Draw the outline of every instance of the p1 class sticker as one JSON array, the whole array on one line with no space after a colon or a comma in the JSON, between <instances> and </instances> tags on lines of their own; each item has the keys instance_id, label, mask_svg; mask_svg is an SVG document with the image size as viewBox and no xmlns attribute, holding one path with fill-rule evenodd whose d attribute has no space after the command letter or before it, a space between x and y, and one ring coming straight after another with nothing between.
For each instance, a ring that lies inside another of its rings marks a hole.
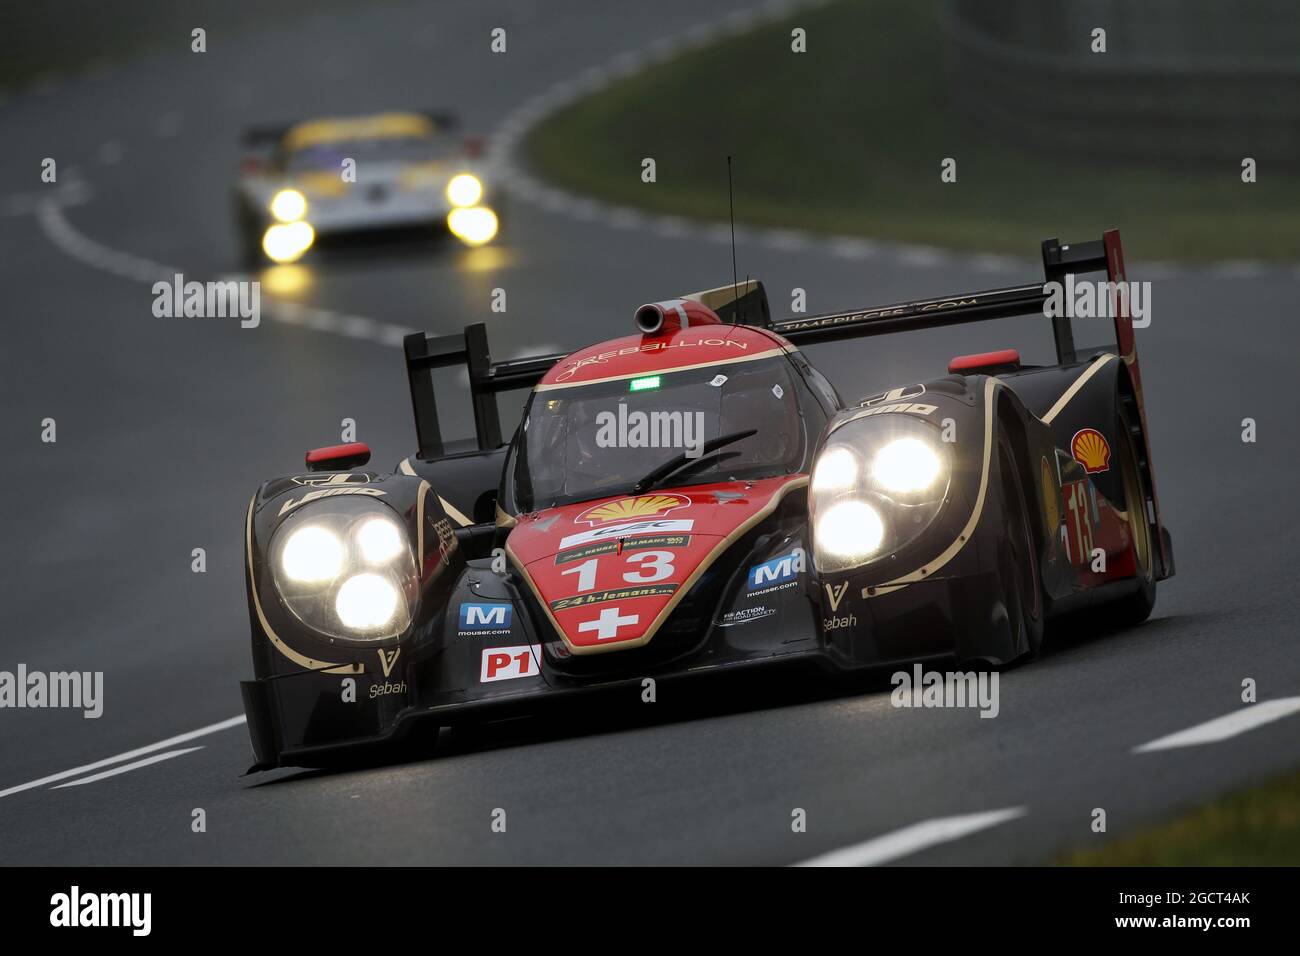
<instances>
[{"instance_id":1,"label":"p1 class sticker","mask_svg":"<svg viewBox=\"0 0 1300 956\"><path fill-rule=\"evenodd\" d=\"M724 374L718 374L710 381L710 385L714 387L719 387L725 383L728 379Z\"/></svg>"},{"instance_id":2,"label":"p1 class sticker","mask_svg":"<svg viewBox=\"0 0 1300 956\"><path fill-rule=\"evenodd\" d=\"M540 658L541 650L540 645L523 645L517 646L486 648L481 651L480 683L484 683L537 676L540 672L537 663Z\"/></svg>"}]
</instances>

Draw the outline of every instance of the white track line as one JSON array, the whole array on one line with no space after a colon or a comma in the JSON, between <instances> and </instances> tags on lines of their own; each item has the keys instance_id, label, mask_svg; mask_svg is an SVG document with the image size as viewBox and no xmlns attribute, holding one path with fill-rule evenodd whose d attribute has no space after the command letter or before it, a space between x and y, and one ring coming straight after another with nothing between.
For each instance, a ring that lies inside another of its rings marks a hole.
<instances>
[{"instance_id":1,"label":"white track line","mask_svg":"<svg viewBox=\"0 0 1300 956\"><path fill-rule=\"evenodd\" d=\"M112 768L90 776L57 785L50 789L59 789L84 785L177 757L204 748L199 746L164 752L118 767Z\"/></svg>"},{"instance_id":2,"label":"white track line","mask_svg":"<svg viewBox=\"0 0 1300 956\"><path fill-rule=\"evenodd\" d=\"M933 846L952 841L1025 815L1027 807L1016 807L980 813L937 818L921 822L864 842L829 852L797 864L798 866L825 867L874 866L907 856Z\"/></svg>"},{"instance_id":3,"label":"white track line","mask_svg":"<svg viewBox=\"0 0 1300 956\"><path fill-rule=\"evenodd\" d=\"M1219 742L1285 717L1300 711L1300 695L1245 705L1239 710L1149 742L1133 748L1133 753L1142 753Z\"/></svg>"},{"instance_id":4,"label":"white track line","mask_svg":"<svg viewBox=\"0 0 1300 956\"><path fill-rule=\"evenodd\" d=\"M188 732L177 735L159 742L75 768L57 773L0 791L0 798L100 769L111 765L130 760L211 734L241 725L246 722L246 717L242 714L235 717Z\"/></svg>"},{"instance_id":5,"label":"white track line","mask_svg":"<svg viewBox=\"0 0 1300 956\"><path fill-rule=\"evenodd\" d=\"M146 283L171 280L177 274L184 274L184 270L117 251L90 238L77 230L62 211L65 206L85 200L85 184L75 183L66 197L48 198L36 203L34 209L40 226L52 243L68 256L88 266L128 280ZM301 326L315 331L368 341L388 347L401 346L403 337L414 330L406 327L323 308L305 306L291 300L280 300L268 294L263 296L262 313L274 321ZM256 276L239 274L222 277L236 281L252 281ZM13 197L6 202L16 202L22 197Z\"/></svg>"}]
</instances>

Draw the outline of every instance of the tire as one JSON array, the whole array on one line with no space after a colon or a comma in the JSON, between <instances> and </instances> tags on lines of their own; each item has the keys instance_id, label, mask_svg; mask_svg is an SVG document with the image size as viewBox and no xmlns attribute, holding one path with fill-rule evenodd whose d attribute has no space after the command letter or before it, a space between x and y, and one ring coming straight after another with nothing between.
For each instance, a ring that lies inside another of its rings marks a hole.
<instances>
[{"instance_id":1,"label":"tire","mask_svg":"<svg viewBox=\"0 0 1300 956\"><path fill-rule=\"evenodd\" d=\"M1003 544L1000 549L999 566L1004 597L1009 620L1015 629L1014 638L1015 645L1024 649L1017 660L1032 660L1039 652L1043 641L1045 609L1038 558L1037 539L1011 441L1005 433L999 436L998 450L1002 495Z\"/></svg>"},{"instance_id":2,"label":"tire","mask_svg":"<svg viewBox=\"0 0 1300 956\"><path fill-rule=\"evenodd\" d=\"M1133 593L1098 607L1096 613L1098 620L1106 625L1118 628L1135 626L1147 620L1153 610L1156 596L1155 561L1155 540L1150 524L1146 519L1146 498L1135 439L1130 426L1132 421L1126 404L1121 403L1117 424L1117 441L1125 495L1125 508L1130 520L1138 587Z\"/></svg>"}]
</instances>

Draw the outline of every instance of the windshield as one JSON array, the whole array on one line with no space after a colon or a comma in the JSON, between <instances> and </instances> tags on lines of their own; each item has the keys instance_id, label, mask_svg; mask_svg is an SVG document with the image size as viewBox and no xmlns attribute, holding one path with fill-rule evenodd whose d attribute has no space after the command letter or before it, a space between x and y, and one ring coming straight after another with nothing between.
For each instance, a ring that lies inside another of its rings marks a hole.
<instances>
[{"instance_id":1,"label":"windshield","mask_svg":"<svg viewBox=\"0 0 1300 956\"><path fill-rule=\"evenodd\" d=\"M351 158L359 162L425 162L445 157L450 151L450 141L444 137L380 137L367 139L351 138L329 143L320 143L299 149L289 154L286 165L290 171L304 171L327 169L336 172L343 158Z\"/></svg>"},{"instance_id":2,"label":"windshield","mask_svg":"<svg viewBox=\"0 0 1300 956\"><path fill-rule=\"evenodd\" d=\"M519 429L506 476L507 490L518 513L531 512L562 504L631 492L637 482L677 458L681 466L663 477L662 484L669 487L797 473L803 470L810 438L797 388L784 356L705 368L673 371L570 388L534 392ZM754 429L757 433L728 442L710 453L701 450L704 442Z\"/></svg>"}]
</instances>

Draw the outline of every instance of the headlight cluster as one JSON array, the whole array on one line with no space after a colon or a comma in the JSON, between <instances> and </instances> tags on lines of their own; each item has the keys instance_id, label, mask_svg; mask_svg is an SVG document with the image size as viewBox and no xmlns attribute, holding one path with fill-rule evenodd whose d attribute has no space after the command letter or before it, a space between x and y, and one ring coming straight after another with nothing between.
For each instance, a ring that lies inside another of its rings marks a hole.
<instances>
[{"instance_id":1,"label":"headlight cluster","mask_svg":"<svg viewBox=\"0 0 1300 956\"><path fill-rule=\"evenodd\" d=\"M469 246L479 246L491 241L499 231L499 221L495 212L487 205L479 205L485 194L484 186L478 177L468 172L455 175L449 181L445 191L447 199L453 207L447 215L447 225L451 233Z\"/></svg>"},{"instance_id":2,"label":"headlight cluster","mask_svg":"<svg viewBox=\"0 0 1300 956\"><path fill-rule=\"evenodd\" d=\"M863 565L907 544L925 529L937 513L947 493L950 472L948 451L932 426L903 413L853 420L834 431L816 459L810 485L810 502L816 567L823 571L842 571Z\"/></svg>"},{"instance_id":3,"label":"headlight cluster","mask_svg":"<svg viewBox=\"0 0 1300 956\"><path fill-rule=\"evenodd\" d=\"M308 208L307 201L303 193L296 189L289 188L277 191L267 208L276 221L268 226L263 235L262 244L263 251L273 262L281 264L296 261L311 247L315 238L314 229L305 218Z\"/></svg>"},{"instance_id":4,"label":"headlight cluster","mask_svg":"<svg viewBox=\"0 0 1300 956\"><path fill-rule=\"evenodd\" d=\"M305 506L281 523L272 537L270 552L272 577L280 597L292 613L307 626L328 636L356 640L379 640L399 634L409 626L418 580L415 558L407 535L396 514L383 505L342 497Z\"/></svg>"}]
</instances>

